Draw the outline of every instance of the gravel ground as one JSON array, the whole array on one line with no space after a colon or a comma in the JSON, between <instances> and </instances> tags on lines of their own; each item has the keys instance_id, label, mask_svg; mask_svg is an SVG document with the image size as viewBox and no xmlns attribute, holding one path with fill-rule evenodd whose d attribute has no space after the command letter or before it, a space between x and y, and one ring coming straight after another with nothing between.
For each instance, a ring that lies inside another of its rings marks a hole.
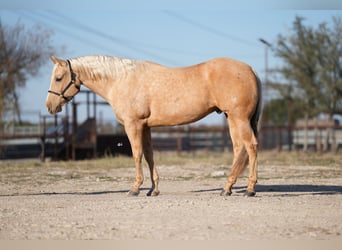
<instances>
[{"instance_id":1,"label":"gravel ground","mask_svg":"<svg viewBox=\"0 0 342 250\"><path fill-rule=\"evenodd\" d=\"M97 161L89 163L64 163L44 164L37 162L14 163L0 161L0 239L177 239L342 239L342 166L331 164L327 166L296 166L260 165L259 178L256 197L251 198L243 196L248 179L243 175L236 184L231 197L220 197L220 191L226 180L226 167L222 165L195 164L191 162L177 165L170 164L158 166L161 177L160 186L161 194L157 197L145 197L150 182L147 177L139 197L128 197L126 194L133 181L134 169L126 167L95 167Z\"/></svg>"}]
</instances>

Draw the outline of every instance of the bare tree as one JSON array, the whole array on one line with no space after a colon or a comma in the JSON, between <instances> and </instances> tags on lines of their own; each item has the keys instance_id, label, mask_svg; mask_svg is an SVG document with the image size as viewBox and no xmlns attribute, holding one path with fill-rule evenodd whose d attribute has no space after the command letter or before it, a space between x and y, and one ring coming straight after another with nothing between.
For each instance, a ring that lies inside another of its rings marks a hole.
<instances>
[{"instance_id":1,"label":"bare tree","mask_svg":"<svg viewBox=\"0 0 342 250\"><path fill-rule=\"evenodd\" d=\"M4 26L0 19L0 128L2 127L8 114L14 114L18 121L21 122L18 91L21 88L25 86L26 80L30 77L35 76L44 62L53 51L51 43L51 32L39 26L36 26L31 29L29 29L19 22L13 26Z\"/></svg>"}]
</instances>

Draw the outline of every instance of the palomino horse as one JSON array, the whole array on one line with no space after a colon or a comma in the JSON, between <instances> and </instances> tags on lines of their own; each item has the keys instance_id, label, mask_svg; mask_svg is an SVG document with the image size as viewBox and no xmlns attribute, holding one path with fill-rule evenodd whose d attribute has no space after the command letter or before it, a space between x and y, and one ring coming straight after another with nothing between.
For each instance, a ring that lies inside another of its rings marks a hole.
<instances>
[{"instance_id":1,"label":"palomino horse","mask_svg":"<svg viewBox=\"0 0 342 250\"><path fill-rule=\"evenodd\" d=\"M257 125L260 113L261 101L261 82L250 66L235 60L224 58L218 58L197 65L180 68L170 68L151 62L117 58L108 56L87 56L66 60L58 59L52 56L51 58L55 65L52 72L50 89L47 98L46 105L49 112L53 114L62 111L62 106L70 101L80 90L82 84L105 99L112 107L119 122L123 124L131 144L136 171L135 181L128 194L137 196L144 179L142 165L143 154L149 166L152 186L147 195L155 196L159 194L158 184L159 180L158 172L154 164L151 139L151 127L187 124L198 120L215 111L224 113L227 119L233 145L234 157L231 170L227 182L220 195L230 195L232 187L238 177L249 163L249 180L246 195L255 196L255 185L257 181Z\"/></svg>"}]
</instances>

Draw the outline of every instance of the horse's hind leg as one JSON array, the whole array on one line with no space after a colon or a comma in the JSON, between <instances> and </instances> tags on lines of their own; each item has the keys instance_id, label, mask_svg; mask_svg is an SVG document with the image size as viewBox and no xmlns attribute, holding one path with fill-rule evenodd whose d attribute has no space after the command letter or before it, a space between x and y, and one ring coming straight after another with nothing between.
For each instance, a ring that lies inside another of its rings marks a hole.
<instances>
[{"instance_id":1,"label":"horse's hind leg","mask_svg":"<svg viewBox=\"0 0 342 250\"><path fill-rule=\"evenodd\" d=\"M241 120L239 126L240 136L243 142L248 155L249 163L249 182L247 187L246 194L248 196L253 196L255 195L255 191L254 187L257 182L257 153L258 145L256 136L254 133L249 120L245 119L247 120Z\"/></svg>"},{"instance_id":2,"label":"horse's hind leg","mask_svg":"<svg viewBox=\"0 0 342 250\"><path fill-rule=\"evenodd\" d=\"M246 194L248 196L255 196L255 185L257 182L257 149L258 145L255 138L254 142L250 143L246 145L247 151L249 155L250 168L249 171L249 182L247 187Z\"/></svg>"},{"instance_id":3,"label":"horse's hind leg","mask_svg":"<svg viewBox=\"0 0 342 250\"><path fill-rule=\"evenodd\" d=\"M154 165L153 152L151 138L151 129L148 127L144 127L143 134L143 150L145 159L147 162L149 167L152 186L148 193L147 192L147 196L155 196L159 195L158 182L159 184L159 176L156 168Z\"/></svg>"},{"instance_id":4,"label":"horse's hind leg","mask_svg":"<svg viewBox=\"0 0 342 250\"><path fill-rule=\"evenodd\" d=\"M232 142L233 146L233 150L234 156L231 170L229 174L227 182L221 193L222 196L226 196L231 195L232 191L232 187L236 182L238 177L245 168L248 163L248 156L243 143L240 137L240 133L238 125L236 124L234 119L230 116L228 116L229 129Z\"/></svg>"}]
</instances>

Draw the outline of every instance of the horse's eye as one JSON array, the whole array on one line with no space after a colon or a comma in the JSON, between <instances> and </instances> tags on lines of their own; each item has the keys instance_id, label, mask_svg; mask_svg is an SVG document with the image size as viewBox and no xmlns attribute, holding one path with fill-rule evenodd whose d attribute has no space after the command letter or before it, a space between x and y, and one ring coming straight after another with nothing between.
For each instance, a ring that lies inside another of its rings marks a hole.
<instances>
[{"instance_id":1,"label":"horse's eye","mask_svg":"<svg viewBox=\"0 0 342 250\"><path fill-rule=\"evenodd\" d=\"M62 80L62 77L56 77L56 81L58 82Z\"/></svg>"}]
</instances>

